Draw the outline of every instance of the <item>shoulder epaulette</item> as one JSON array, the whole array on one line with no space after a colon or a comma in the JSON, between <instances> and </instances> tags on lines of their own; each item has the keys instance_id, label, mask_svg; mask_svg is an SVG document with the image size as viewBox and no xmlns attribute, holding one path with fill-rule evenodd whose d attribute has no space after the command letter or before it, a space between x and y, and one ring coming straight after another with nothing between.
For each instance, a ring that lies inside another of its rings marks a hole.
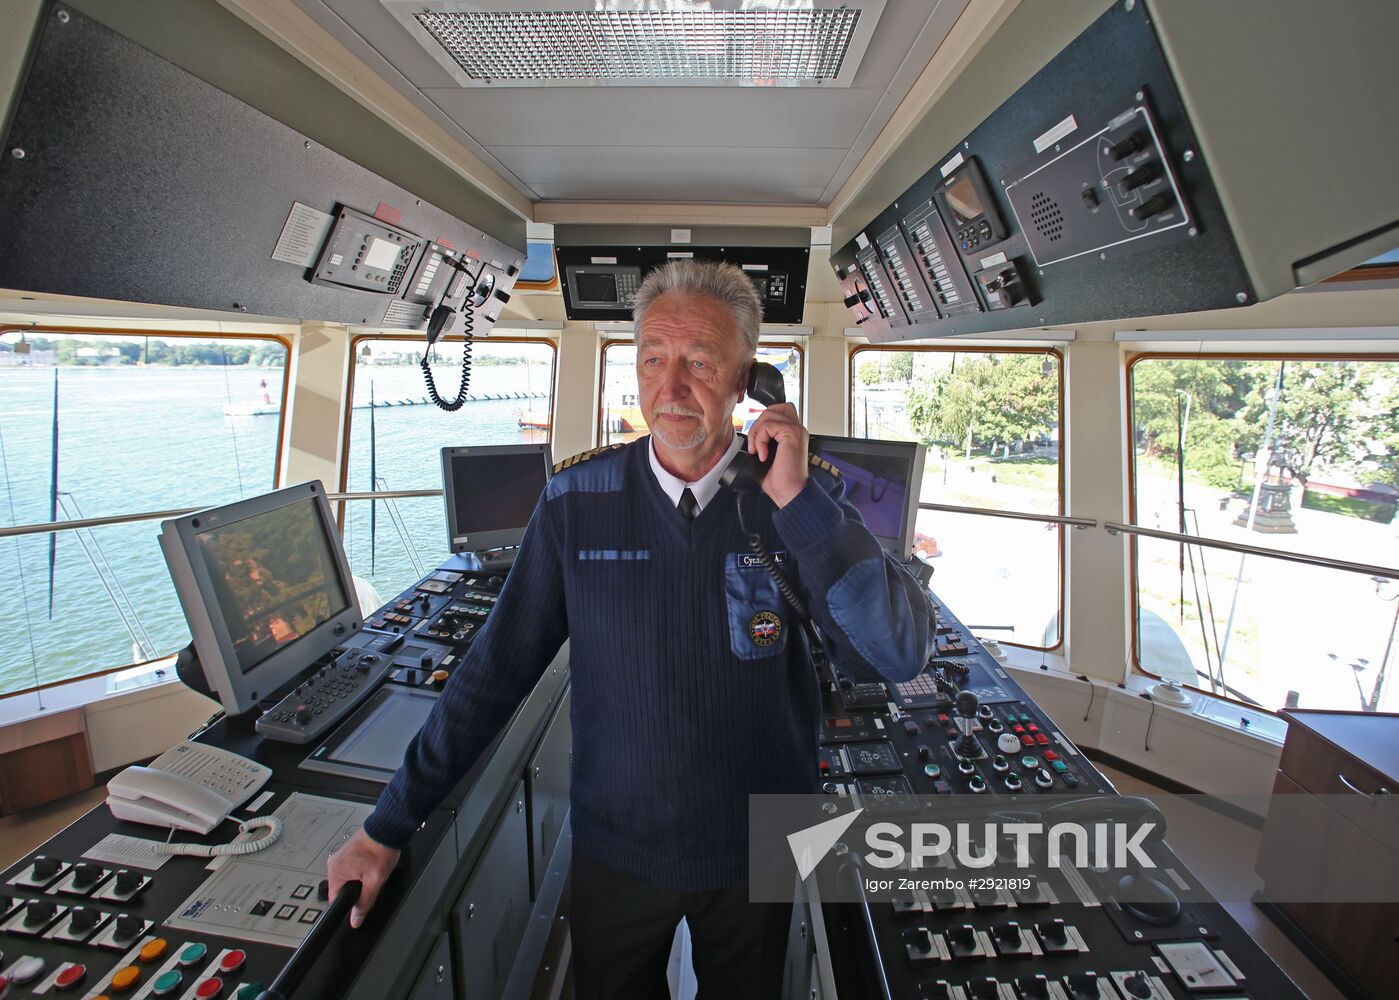
<instances>
[{"instance_id":1,"label":"shoulder epaulette","mask_svg":"<svg viewBox=\"0 0 1399 1000\"><path fill-rule=\"evenodd\" d=\"M616 443L603 446L579 453L563 460L553 466L552 473L556 474L563 470L602 454L626 447L625 443Z\"/></svg>"},{"instance_id":2,"label":"shoulder epaulette","mask_svg":"<svg viewBox=\"0 0 1399 1000\"><path fill-rule=\"evenodd\" d=\"M820 469L837 478L841 477L840 470L824 459L817 454L813 453L809 455L809 464Z\"/></svg>"}]
</instances>

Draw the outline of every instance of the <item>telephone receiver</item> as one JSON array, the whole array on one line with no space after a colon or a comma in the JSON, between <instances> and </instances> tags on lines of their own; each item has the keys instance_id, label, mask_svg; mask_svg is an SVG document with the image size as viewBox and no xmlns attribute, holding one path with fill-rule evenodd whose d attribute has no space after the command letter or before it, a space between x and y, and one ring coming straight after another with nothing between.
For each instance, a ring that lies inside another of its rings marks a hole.
<instances>
[{"instance_id":1,"label":"telephone receiver","mask_svg":"<svg viewBox=\"0 0 1399 1000\"><path fill-rule=\"evenodd\" d=\"M770 468L776 454L776 445L770 445L767 461L762 461L744 449L740 450L720 475L720 485L739 491L756 490ZM765 406L786 402L782 373L772 365L762 362L755 362L750 368L745 392L748 397Z\"/></svg>"},{"instance_id":2,"label":"telephone receiver","mask_svg":"<svg viewBox=\"0 0 1399 1000\"><path fill-rule=\"evenodd\" d=\"M136 765L129 767L112 779L108 786L108 805L114 817L128 821L207 834L231 812L235 804L217 792L185 776L154 768Z\"/></svg>"}]
</instances>

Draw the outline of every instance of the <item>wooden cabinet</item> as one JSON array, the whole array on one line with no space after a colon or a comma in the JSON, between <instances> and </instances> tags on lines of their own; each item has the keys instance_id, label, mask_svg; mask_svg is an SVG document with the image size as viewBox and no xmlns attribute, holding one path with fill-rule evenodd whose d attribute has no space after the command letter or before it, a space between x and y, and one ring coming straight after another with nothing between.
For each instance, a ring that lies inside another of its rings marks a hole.
<instances>
[{"instance_id":1,"label":"wooden cabinet","mask_svg":"<svg viewBox=\"0 0 1399 1000\"><path fill-rule=\"evenodd\" d=\"M1299 935L1349 981L1347 992L1375 997L1392 996L1399 974L1399 898L1378 886L1368 901L1338 901L1337 886L1382 882L1399 868L1399 716L1364 713L1292 710L1282 713L1290 725L1273 792L1288 799L1275 802L1266 825L1258 865L1269 912L1295 937Z\"/></svg>"}]
</instances>

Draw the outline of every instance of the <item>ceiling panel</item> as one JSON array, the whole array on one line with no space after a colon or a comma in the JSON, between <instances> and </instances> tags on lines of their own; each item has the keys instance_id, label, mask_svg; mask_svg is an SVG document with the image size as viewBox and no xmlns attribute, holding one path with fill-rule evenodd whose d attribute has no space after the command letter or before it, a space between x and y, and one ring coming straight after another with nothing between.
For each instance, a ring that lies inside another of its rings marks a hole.
<instances>
[{"instance_id":1,"label":"ceiling panel","mask_svg":"<svg viewBox=\"0 0 1399 1000\"><path fill-rule=\"evenodd\" d=\"M454 88L431 88L424 91L444 112L464 126L483 146L536 144L543 138L552 145L684 145L751 147L838 147L847 151L883 95L883 90L853 89L698 88L618 88L599 93L599 88L468 90Z\"/></svg>"},{"instance_id":2,"label":"ceiling panel","mask_svg":"<svg viewBox=\"0 0 1399 1000\"><path fill-rule=\"evenodd\" d=\"M536 198L671 201L705 200L821 204L837 188L866 151L968 0L888 0L851 87L787 88L640 88L636 87L536 88L461 88L376 0L294 0L324 28L431 115L459 131L466 146L498 164L511 181Z\"/></svg>"},{"instance_id":3,"label":"ceiling panel","mask_svg":"<svg viewBox=\"0 0 1399 1000\"><path fill-rule=\"evenodd\" d=\"M545 199L561 200L750 202L757 203L811 203L813 190L818 195L844 155L844 149L776 149L591 146L582 147L501 146L490 149L509 169L530 180L531 186Z\"/></svg>"}]
</instances>

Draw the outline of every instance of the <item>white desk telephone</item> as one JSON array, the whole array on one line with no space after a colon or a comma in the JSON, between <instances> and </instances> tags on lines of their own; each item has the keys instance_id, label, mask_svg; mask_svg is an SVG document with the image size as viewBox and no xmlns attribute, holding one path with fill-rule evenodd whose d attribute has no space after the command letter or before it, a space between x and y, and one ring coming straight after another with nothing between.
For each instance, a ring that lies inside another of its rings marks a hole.
<instances>
[{"instance_id":1,"label":"white desk telephone","mask_svg":"<svg viewBox=\"0 0 1399 1000\"><path fill-rule=\"evenodd\" d=\"M107 804L114 817L140 823L207 834L236 808L252 797L271 776L271 769L230 752L202 744L181 743L159 757L148 767L132 765L109 782Z\"/></svg>"}]
</instances>

